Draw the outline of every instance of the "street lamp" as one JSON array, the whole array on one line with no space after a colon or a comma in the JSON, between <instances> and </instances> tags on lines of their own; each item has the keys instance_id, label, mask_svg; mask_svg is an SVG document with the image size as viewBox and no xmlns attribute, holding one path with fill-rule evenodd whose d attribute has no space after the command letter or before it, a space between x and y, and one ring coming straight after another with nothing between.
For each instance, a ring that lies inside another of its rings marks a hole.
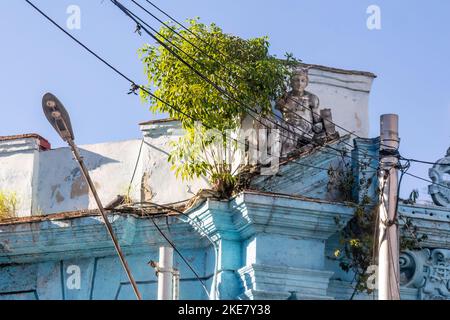
<instances>
[{"instance_id":1,"label":"street lamp","mask_svg":"<svg viewBox=\"0 0 450 320\"><path fill-rule=\"evenodd\" d=\"M43 97L42 104L44 113L47 119L64 141L68 143L72 151L74 156L77 161L93 195L103 219L108 232L112 240L123 267L133 288L135 294L138 300L142 299L136 283L132 275L110 223L108 219L104 208L97 193L95 186L90 177L89 173L79 152L77 147L74 142L74 136L69 115L61 102L51 93L46 93Z\"/></svg>"}]
</instances>

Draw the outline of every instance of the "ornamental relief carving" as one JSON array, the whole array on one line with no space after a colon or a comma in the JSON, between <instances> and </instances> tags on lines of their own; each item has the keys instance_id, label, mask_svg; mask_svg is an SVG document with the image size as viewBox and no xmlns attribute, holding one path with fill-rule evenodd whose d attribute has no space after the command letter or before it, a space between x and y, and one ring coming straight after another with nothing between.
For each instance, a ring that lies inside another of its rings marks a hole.
<instances>
[{"instance_id":1,"label":"ornamental relief carving","mask_svg":"<svg viewBox=\"0 0 450 320\"><path fill-rule=\"evenodd\" d=\"M424 249L419 251L407 251L402 253L400 257L400 267L401 269L400 282L402 286L406 287L419 289L419 299L426 300L450 300L450 250L442 249Z\"/></svg>"},{"instance_id":2,"label":"ornamental relief carving","mask_svg":"<svg viewBox=\"0 0 450 320\"><path fill-rule=\"evenodd\" d=\"M434 203L439 206L450 207L450 148L449 148L445 157L437 161L433 167L429 169L429 176L432 180L433 184L429 186L429 193L432 198Z\"/></svg>"}]
</instances>

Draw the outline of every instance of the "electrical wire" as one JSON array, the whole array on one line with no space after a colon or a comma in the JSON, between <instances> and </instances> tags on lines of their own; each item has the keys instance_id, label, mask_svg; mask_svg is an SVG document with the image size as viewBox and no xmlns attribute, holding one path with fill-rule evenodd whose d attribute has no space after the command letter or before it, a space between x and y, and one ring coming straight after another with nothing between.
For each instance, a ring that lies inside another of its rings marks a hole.
<instances>
[{"instance_id":1,"label":"electrical wire","mask_svg":"<svg viewBox=\"0 0 450 320\"><path fill-rule=\"evenodd\" d=\"M30 1L29 0L25 0L26 2L42 15L54 25L90 53L122 77L131 83L135 85L134 81L133 81L114 67L85 45L65 30L58 24L41 10ZM162 231L160 228L152 218L152 222L160 233L173 248L187 265L194 274L198 280L201 284L207 295L209 298L209 293L204 283L200 278L196 271L192 267L173 243ZM147 92L149 94L153 96L153 93ZM157 98L156 96L153 97Z\"/></svg>"},{"instance_id":2,"label":"electrical wire","mask_svg":"<svg viewBox=\"0 0 450 320\"><path fill-rule=\"evenodd\" d=\"M390 234L388 228L387 231L387 235L386 240L388 244L389 252L389 258L390 262L394 267L396 264L394 260L394 253L391 241L390 240ZM398 292L400 298L400 278L398 273L400 272L400 268L395 268L395 266L393 269L394 278L396 286L396 289ZM392 287L389 280L389 289L391 296L391 298L394 294L394 292L392 292ZM397 240L396 239L397 246L398 244L397 251L399 248L399 244Z\"/></svg>"},{"instance_id":3,"label":"electrical wire","mask_svg":"<svg viewBox=\"0 0 450 320\"><path fill-rule=\"evenodd\" d=\"M403 180L404 175L406 174L410 167L410 163L408 160L405 165L399 167L401 172L398 184L397 191L397 195L395 207L395 215L393 221L393 223L397 223L398 211L400 197L399 197L401 189L401 185Z\"/></svg>"},{"instance_id":4,"label":"electrical wire","mask_svg":"<svg viewBox=\"0 0 450 320\"><path fill-rule=\"evenodd\" d=\"M148 3L165 15L170 19L179 25L185 30L189 32L196 37L201 40L204 40L194 33L189 29L182 24L160 8L152 2L148 0L145 1ZM432 181L409 173L406 174L410 176L439 186L446 188L450 190L450 188L441 184ZM325 119L337 127L341 129L350 134L354 135L359 138L361 138L360 136L353 132L339 125L328 119ZM436 163L426 161L411 159L407 159L407 160L429 164L438 164ZM391 147L383 144L380 144L380 146ZM302 117L303 119L311 124L308 120ZM310 111L314 113L313 109ZM217 49L213 48L217 51L219 51ZM373 168L371 169L375 169L377 168ZM319 115L318 113L315 114ZM135 2L134 0L132 1Z\"/></svg>"},{"instance_id":5,"label":"electrical wire","mask_svg":"<svg viewBox=\"0 0 450 320\"><path fill-rule=\"evenodd\" d=\"M170 108L191 119L195 121L199 121L184 112L178 108L168 103L162 99L152 93L144 87L136 85L135 82L128 77L97 54L68 32L47 15L30 1L28 0L24 0L37 11L54 25L87 51L115 72L134 86L135 86L142 90L157 100L168 106ZM450 188L426 179L409 173L407 174L418 179L434 184L439 185L442 187L450 189ZM334 149L333 151L342 152L342 150L338 150ZM205 124L201 124L210 130ZM332 147L325 145L328 149ZM375 170L376 168L371 167Z\"/></svg>"},{"instance_id":6,"label":"electrical wire","mask_svg":"<svg viewBox=\"0 0 450 320\"><path fill-rule=\"evenodd\" d=\"M147 0L145 0L145 1L156 9L171 20L177 24L183 29L201 41L208 47L212 49L225 58L231 58L227 55L226 55L211 44L207 42L207 41L200 37L195 33L190 30L190 29L186 27L176 19L174 18L151 1ZM240 65L241 68L248 72L248 69L244 68L246 67L242 65ZM241 62L233 57L232 57L235 61L240 63Z\"/></svg>"},{"instance_id":7,"label":"electrical wire","mask_svg":"<svg viewBox=\"0 0 450 320\"><path fill-rule=\"evenodd\" d=\"M140 159L145 139L143 138L142 138L138 154L135 164L132 176L130 180L129 186L127 192L127 196L130 197L130 193L137 169Z\"/></svg>"},{"instance_id":8,"label":"electrical wire","mask_svg":"<svg viewBox=\"0 0 450 320\"><path fill-rule=\"evenodd\" d=\"M167 23L158 18L158 17L148 10L143 6L135 0L131 0L133 3L161 24L172 31L176 34L182 39L188 43L199 52L200 52L208 58L218 64L222 65L230 75L234 73L225 65L224 65L219 61L215 58L208 54L207 52L200 48L184 36L173 27L172 27ZM238 77L242 79L239 75L235 75Z\"/></svg>"},{"instance_id":9,"label":"electrical wire","mask_svg":"<svg viewBox=\"0 0 450 320\"><path fill-rule=\"evenodd\" d=\"M450 189L450 188L441 184L436 183L430 180L407 173L405 174L407 174L418 179L420 179L427 182L438 185L442 187ZM333 122L327 119L326 120L345 131L358 137L358 138L362 138L360 136ZM438 164L436 163L435 163L423 161L412 159L406 159L402 157L402 159L403 159L416 162L420 162L430 164ZM300 116L302 119L313 125L313 123L306 119ZM384 146L389 147L391 146L383 145L385 144L380 144L380 146ZM157 8L155 5L150 2L151 1L145 0L150 3ZM186 28L183 25L183 28L190 31L190 30ZM371 168L376 170L378 168L375 168L371 167ZM254 110L250 110L254 112L256 111ZM372 157L371 159L376 159ZM286 129L284 128L282 127L282 129ZM336 150L334 151L338 151L340 150ZM134 0L131 1L135 2ZM294 101L297 103L299 102ZM307 134L306 132L303 133ZM354 146L349 145L352 147ZM311 112L313 112L312 109ZM267 117L266 120L268 120ZM346 144L350 145L347 143L346 143Z\"/></svg>"},{"instance_id":10,"label":"electrical wire","mask_svg":"<svg viewBox=\"0 0 450 320\"><path fill-rule=\"evenodd\" d=\"M216 48L211 46L202 38L178 21L151 1L147 0L145 0L145 1L174 22L180 26L180 27L188 32L198 39L206 44L215 51L215 52L220 54L226 58L233 58L228 55L224 53ZM329 119L323 119L329 123L334 125L344 131L359 138L362 138L353 131L351 131ZM144 10L158 21L162 21L161 20L155 17L152 13L148 12L148 10L144 9L142 10ZM244 67L240 65L237 67L240 67L246 71L248 73L248 69L244 68ZM320 116L320 114L311 110L310 111L314 114ZM295 102L297 102L292 99L290 99L291 101ZM135 2L137 1L133 0L131 1ZM143 7L139 5L141 8ZM302 117L305 120L304 118Z\"/></svg>"},{"instance_id":11,"label":"electrical wire","mask_svg":"<svg viewBox=\"0 0 450 320\"><path fill-rule=\"evenodd\" d=\"M130 78L113 66L99 55L75 37L68 32L51 18L30 1L28 0L24 0L39 13L60 30L68 36L79 45L120 76L126 80L134 87L142 90L149 95L157 100L161 102L171 109L176 111L190 119L194 121L201 121L186 113L177 107L167 102L159 97L155 95L144 87L145 86L138 85ZM213 129L213 128L203 123L201 125L208 129Z\"/></svg>"},{"instance_id":12,"label":"electrical wire","mask_svg":"<svg viewBox=\"0 0 450 320\"><path fill-rule=\"evenodd\" d=\"M172 109L187 117L188 117L195 121L199 121L193 118L178 108L172 105L155 95L144 87L136 84L133 80L117 69L96 53L75 37L68 32L51 18L41 10L29 0L25 0L27 3L43 16L50 22L60 30L68 36L79 45L111 69L120 76L126 80L132 85L142 90L157 100L163 103Z\"/></svg>"},{"instance_id":13,"label":"electrical wire","mask_svg":"<svg viewBox=\"0 0 450 320\"><path fill-rule=\"evenodd\" d=\"M400 159L403 160L411 162L413 162L425 164L440 166L450 166L450 163L443 163L433 162L422 160L413 159L409 158L405 158L401 156Z\"/></svg>"},{"instance_id":14,"label":"electrical wire","mask_svg":"<svg viewBox=\"0 0 450 320\"><path fill-rule=\"evenodd\" d=\"M214 249L215 255L214 277L212 282L212 286L214 294L212 301L213 300L218 300L219 298L218 281L218 275L219 269L218 271L219 259L219 249L216 242L208 235L206 230L198 223L188 215L183 213L183 217L184 215L189 221L186 221L177 216L174 217L177 219L185 223L189 223L190 222L195 224L197 228L199 228L203 233L204 234L200 233L201 235L205 236L212 245Z\"/></svg>"},{"instance_id":15,"label":"electrical wire","mask_svg":"<svg viewBox=\"0 0 450 320\"><path fill-rule=\"evenodd\" d=\"M144 27L142 28L145 32L173 55L202 79L212 86L212 87L232 100L238 103L249 112L248 114L253 118L264 126L267 126L256 117L251 114L251 112L258 112L246 106L236 98L228 93L228 92L212 81L191 65L165 43L162 41L150 31ZM132 12L118 1L116 0L109 0L116 6L135 23L138 25L142 24L146 24L141 18ZM342 154L342 150L338 150L330 146L325 144L319 146L328 148L338 152ZM270 121L278 127L281 125L277 122L275 122L271 119L265 118L265 120ZM288 128L291 133L298 135L298 132L293 131ZM305 133L313 138L312 134L307 133L299 128L297 128ZM290 136L284 137L296 141ZM351 156L345 155L350 159L354 160ZM281 126L282 130L286 130L286 128ZM314 144L316 142L310 141ZM378 168L371 168L377 170L377 169Z\"/></svg>"},{"instance_id":16,"label":"electrical wire","mask_svg":"<svg viewBox=\"0 0 450 320\"><path fill-rule=\"evenodd\" d=\"M212 86L222 94L226 95L227 97L240 104L247 110L249 115L264 126L266 126L266 124L262 122L256 117L251 114L251 112L257 113L256 111L244 105L238 100L233 96L226 91L196 69L186 61L178 54L165 43L159 39L155 35L145 28L143 28L145 32L155 40L178 59L190 69L194 72L202 79ZM149 26L144 20L132 12L118 1L116 0L110 0L115 5L138 25L142 23ZM264 119L273 123L277 126L281 125L277 122L274 122L270 119L266 118ZM337 150L328 145L321 145L336 151L341 152L341 150ZM314 125L313 123L301 116L300 117L312 125ZM298 135L298 133L294 131L291 131L289 127L288 128L290 132ZM290 136L284 137L296 141ZM299 128L304 134L308 135L309 134ZM375 168L368 165L370 167L375 170L379 168ZM282 129L282 130L286 130L286 128L281 126ZM352 147L349 143L343 142ZM174 45L169 40L168 42ZM314 138L311 133L311 138ZM294 102L298 103L297 101L293 100ZM353 160L349 155L348 157ZM350 131L346 130L350 133ZM272 112L276 116L276 115Z\"/></svg>"},{"instance_id":17,"label":"electrical wire","mask_svg":"<svg viewBox=\"0 0 450 320\"><path fill-rule=\"evenodd\" d=\"M407 172L404 174L420 180L430 183L434 185L436 185L446 189L450 190L450 187L436 182L434 182L430 180L419 176L408 172Z\"/></svg>"},{"instance_id":18,"label":"electrical wire","mask_svg":"<svg viewBox=\"0 0 450 320\"><path fill-rule=\"evenodd\" d=\"M174 250L193 273L198 281L199 281L209 299L210 299L210 295L208 290L205 284L193 267L191 265L184 256L177 248L173 242L166 236L162 230L155 221L153 217L151 217L151 220L154 225L163 238L167 241Z\"/></svg>"},{"instance_id":19,"label":"electrical wire","mask_svg":"<svg viewBox=\"0 0 450 320\"><path fill-rule=\"evenodd\" d=\"M124 6L120 2L113 0L110 1L117 6L119 6L123 12L127 12L140 22L136 22L139 30L143 29L148 33L142 25L142 24L164 40L172 46L177 50L182 53L192 61L198 65L213 73L212 70L203 63L181 48L176 44L158 31L130 10ZM222 81L229 86L235 89L232 84L230 84L227 80L220 76L216 75ZM192 44L186 39L181 35L180 35L175 31L179 36L196 48L198 48L193 44ZM140 5L136 1L132 0L133 3L140 7ZM152 14L142 7L141 8L147 12L151 15ZM165 22L161 22L165 25L170 29L171 28L164 23ZM178 54L177 58L180 59L181 56ZM161 42L157 41L162 45L162 40ZM156 40L158 38L152 37Z\"/></svg>"},{"instance_id":20,"label":"electrical wire","mask_svg":"<svg viewBox=\"0 0 450 320\"><path fill-rule=\"evenodd\" d=\"M218 295L217 279L218 273L218 265L219 249L216 242L209 236L207 230L196 221L189 216L189 215L182 211L172 207L167 204L164 205L148 201L146 201L139 204L147 204L167 210L172 211L187 218L191 223L195 224L196 227L204 233L200 235L205 236L212 245L214 249L215 253L215 266L213 286L215 293L214 299L213 300L217 299ZM189 223L188 222L176 216L174 217L185 223Z\"/></svg>"},{"instance_id":21,"label":"electrical wire","mask_svg":"<svg viewBox=\"0 0 450 320\"><path fill-rule=\"evenodd\" d=\"M152 93L144 87L137 85L134 81L119 70L104 59L75 37L69 33L62 27L46 14L30 1L29 0L25 0L28 4L55 26L88 52L98 59L100 61L107 66L117 74L129 82L132 86L136 86L151 96L160 101L166 105L170 108L176 111L190 119L194 121L200 121L187 114L178 108L169 103L157 96ZM208 129L212 129L212 128L202 123L202 125ZM341 154L342 150L341 150L333 149ZM295 162L296 164L305 166L306 165ZM242 143L241 140L237 142ZM330 152L322 151L326 153ZM236 141L236 139L232 139Z\"/></svg>"},{"instance_id":22,"label":"electrical wire","mask_svg":"<svg viewBox=\"0 0 450 320\"><path fill-rule=\"evenodd\" d=\"M48 16L28 0L25 1L57 27L81 46L90 53L122 77L128 81L133 85L135 85L134 81L133 81L128 77L115 68L105 60L98 55L61 27L56 23ZM164 234L157 224L152 220L155 226L166 239L174 248L174 249L187 264L187 262L176 248ZM438 184L434 182L412 174L405 172L402 174L406 174L421 180L442 186L442 187L447 188L446 186ZM163 103L167 104L166 102L154 95L143 87L141 86L137 86L142 90ZM407 160L429 164L438 164L432 162L424 161L413 159L409 159ZM175 110L183 114L182 110ZM345 129L344 130L352 134L355 134ZM136 169L135 169L132 180L133 180ZM197 276L195 270L191 269ZM199 280L204 285L200 278ZM184 114L184 115L189 117L188 115ZM342 150L336 150L340 152ZM324 168L320 168L324 170ZM208 293L206 289L207 294Z\"/></svg>"},{"instance_id":23,"label":"electrical wire","mask_svg":"<svg viewBox=\"0 0 450 320\"><path fill-rule=\"evenodd\" d=\"M174 21L184 29L189 32L195 36L199 39L203 39L197 35L176 20L149 0L145 0L159 11ZM361 138L360 136L339 125L328 119L325 119L337 127L345 131L350 134L352 134L359 138ZM421 177L416 176L411 174L408 174L408 175L427 182L438 185L445 188L450 189L450 188L447 187L441 184L439 184ZM302 117L305 120L311 124L313 124L311 122L306 119ZM389 146L381 144L380 145L380 146L384 146L389 147ZM314 113L313 109L310 111ZM434 163L427 163L430 164L436 164ZM371 169L375 169L377 168L373 168ZM419 161L422 162L424 161Z\"/></svg>"}]
</instances>

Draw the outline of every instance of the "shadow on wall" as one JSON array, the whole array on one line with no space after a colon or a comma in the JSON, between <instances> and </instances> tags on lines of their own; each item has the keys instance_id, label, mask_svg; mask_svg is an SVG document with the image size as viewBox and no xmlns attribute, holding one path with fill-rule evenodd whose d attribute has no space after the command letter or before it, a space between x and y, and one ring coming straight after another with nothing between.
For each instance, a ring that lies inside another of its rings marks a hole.
<instances>
[{"instance_id":1,"label":"shadow on wall","mask_svg":"<svg viewBox=\"0 0 450 320\"><path fill-rule=\"evenodd\" d=\"M80 169L69 148L61 148L40 153L37 192L34 197L35 201L34 206L33 215L37 215L80 210L89 208L89 189ZM103 155L80 148L80 153L83 158L88 169L93 176L93 180L100 194L102 188L107 187L110 176L102 175L100 168L106 165L115 164L120 164L120 161L103 156Z\"/></svg>"}]
</instances>

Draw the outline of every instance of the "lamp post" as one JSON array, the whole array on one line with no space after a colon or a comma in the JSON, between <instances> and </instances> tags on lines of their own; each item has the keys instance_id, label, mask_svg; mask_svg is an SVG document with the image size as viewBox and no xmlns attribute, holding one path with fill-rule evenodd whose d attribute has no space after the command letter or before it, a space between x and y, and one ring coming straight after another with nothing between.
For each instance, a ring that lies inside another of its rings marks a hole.
<instances>
[{"instance_id":1,"label":"lamp post","mask_svg":"<svg viewBox=\"0 0 450 320\"><path fill-rule=\"evenodd\" d=\"M47 119L64 141L67 142L71 149L74 156L77 161L97 204L99 210L103 218L108 233L111 238L117 253L124 269L133 288L135 294L138 300L142 299L136 283L131 273L130 269L121 249L110 222L107 217L105 210L97 193L96 189L77 147L74 142L74 136L69 115L61 102L51 93L46 93L43 97L42 104L44 113Z\"/></svg>"}]
</instances>

